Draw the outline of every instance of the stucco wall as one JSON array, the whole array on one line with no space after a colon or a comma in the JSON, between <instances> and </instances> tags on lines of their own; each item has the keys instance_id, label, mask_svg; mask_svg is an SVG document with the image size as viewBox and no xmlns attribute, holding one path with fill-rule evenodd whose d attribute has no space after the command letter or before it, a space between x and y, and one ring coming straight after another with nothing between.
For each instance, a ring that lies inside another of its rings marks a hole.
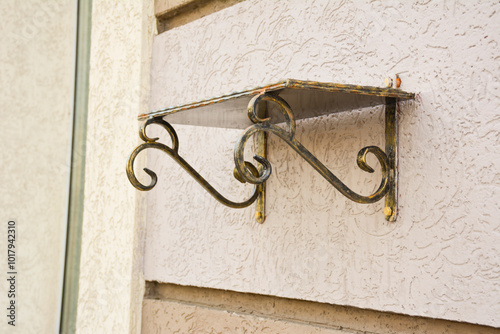
<instances>
[{"instance_id":1,"label":"stucco wall","mask_svg":"<svg viewBox=\"0 0 500 334\"><path fill-rule=\"evenodd\" d=\"M76 11L74 0L61 0L57 1L33 0L25 1L8 0L0 2L0 33L1 37L0 56L0 115L2 127L0 134L0 229L1 277L0 281L1 333L58 333L60 314L66 231L69 166L71 143L71 118L73 107ZM7 295L10 288L7 281L7 225L10 219L16 220L16 239L15 243L16 261L16 327L8 325L7 310L10 300Z\"/></svg>"},{"instance_id":2,"label":"stucco wall","mask_svg":"<svg viewBox=\"0 0 500 334\"><path fill-rule=\"evenodd\" d=\"M499 234L500 158L498 58L499 3L446 1L418 2L380 1L372 2L249 0L156 37L153 52L152 91L151 109L197 100L286 78L381 86L386 75L402 72L403 90L419 93L417 101L400 105L399 159L399 217L396 223L387 223L382 215L383 202L370 205L355 204L341 196L283 143L273 137L269 142L269 157L274 169L268 184L267 220L262 226L254 222L252 209L237 210L225 208L218 204L166 156L152 152L148 156L148 167L158 173L159 184L148 195L145 278L149 280L273 295L417 315L500 326ZM307 120L298 124L298 139L354 190L367 194L379 183L379 173L368 175L356 168L355 159L357 151L367 145L383 145L383 115L381 107ZM181 155L228 196L242 198L251 190L232 179L232 146L242 131L177 125Z\"/></svg>"},{"instance_id":3,"label":"stucco wall","mask_svg":"<svg viewBox=\"0 0 500 334\"><path fill-rule=\"evenodd\" d=\"M164 283L147 283L147 292L144 299L142 334L157 333L169 333L177 331L184 333L301 333L346 333L410 334L472 334L497 334L499 330L491 327L439 319L432 319L364 309L300 300L214 289L175 285Z\"/></svg>"},{"instance_id":4,"label":"stucco wall","mask_svg":"<svg viewBox=\"0 0 500 334\"><path fill-rule=\"evenodd\" d=\"M93 0L89 84L89 102L85 183L85 205L82 232L82 241L77 328L77 333L140 333L140 324L144 283L142 276L142 220L139 212L140 198L128 182L125 172L126 158L138 141L137 134L138 126L136 115L147 110L149 87L149 74L152 37L154 33L153 1L105 1Z\"/></svg>"}]
</instances>

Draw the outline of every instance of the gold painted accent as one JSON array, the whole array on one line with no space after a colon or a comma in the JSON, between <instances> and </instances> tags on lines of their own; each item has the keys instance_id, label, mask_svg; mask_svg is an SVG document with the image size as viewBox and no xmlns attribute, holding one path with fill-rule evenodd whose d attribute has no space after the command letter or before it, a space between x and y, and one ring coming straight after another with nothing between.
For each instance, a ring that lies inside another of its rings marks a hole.
<instances>
[{"instance_id":1,"label":"gold painted accent","mask_svg":"<svg viewBox=\"0 0 500 334\"><path fill-rule=\"evenodd\" d=\"M259 196L256 202L256 207L255 218L257 222L261 224L264 223L265 217L265 206L266 186L265 182L260 185L261 186ZM256 135L257 139L257 146L258 150L257 155L267 160L267 132L260 132ZM257 111L262 119L267 117L267 103L264 102L259 105ZM258 168L259 174L264 172L262 164Z\"/></svg>"},{"instance_id":2,"label":"gold painted accent","mask_svg":"<svg viewBox=\"0 0 500 334\"><path fill-rule=\"evenodd\" d=\"M393 213L393 209L389 207L385 207L384 210L384 216L385 214L386 218L390 218L391 217Z\"/></svg>"},{"instance_id":3,"label":"gold painted accent","mask_svg":"<svg viewBox=\"0 0 500 334\"><path fill-rule=\"evenodd\" d=\"M397 216L397 100L394 98L386 98L385 115L385 149L389 170L388 177L389 185L387 194L385 200L385 207L392 209L388 215L384 209L384 211L387 221L394 222Z\"/></svg>"}]
</instances>

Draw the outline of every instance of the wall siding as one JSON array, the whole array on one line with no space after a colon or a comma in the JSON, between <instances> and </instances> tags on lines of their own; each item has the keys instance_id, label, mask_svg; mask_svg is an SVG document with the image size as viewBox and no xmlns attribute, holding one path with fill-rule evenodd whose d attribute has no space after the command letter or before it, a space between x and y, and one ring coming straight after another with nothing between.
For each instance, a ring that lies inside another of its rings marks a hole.
<instances>
[{"instance_id":1,"label":"wall siding","mask_svg":"<svg viewBox=\"0 0 500 334\"><path fill-rule=\"evenodd\" d=\"M383 202L370 205L356 204L342 197L279 139L270 137L269 158L274 168L268 184L267 220L262 226L253 221L253 209L234 210L220 206L166 156L154 151L148 154L148 167L158 173L159 183L148 195L147 231L145 257L145 276L147 280L264 294L496 326L500 326L500 274L499 270L500 210L500 143L498 41L500 3L491 1L479 2L440 1L425 2L375 1L321 1L249 0L157 36L153 48L151 109L197 100L286 78L381 86L386 75L402 72L402 89L419 94L417 100L400 104L399 135L399 217L396 223L387 223L382 215ZM355 159L358 150L367 145L384 145L382 108L312 118L298 123L298 139L354 190L367 194L378 185L380 173L368 174L356 168ZM180 153L219 189L232 198L244 198L252 189L232 179L232 148L241 131L177 125L180 139Z\"/></svg>"}]
</instances>

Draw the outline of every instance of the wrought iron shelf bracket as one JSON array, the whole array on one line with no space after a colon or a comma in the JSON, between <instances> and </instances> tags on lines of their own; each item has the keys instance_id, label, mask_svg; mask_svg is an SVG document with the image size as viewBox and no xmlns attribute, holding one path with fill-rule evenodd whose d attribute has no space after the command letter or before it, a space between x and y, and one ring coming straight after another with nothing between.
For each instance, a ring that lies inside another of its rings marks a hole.
<instances>
[{"instance_id":1,"label":"wrought iron shelf bracket","mask_svg":"<svg viewBox=\"0 0 500 334\"><path fill-rule=\"evenodd\" d=\"M273 84L192 103L161 109L140 116L139 120L145 120L138 134L144 142L134 149L129 158L127 165L127 175L132 185L139 190L146 191L150 190L157 184L157 175L147 168L143 169L152 179L149 185L142 185L134 174L134 161L141 151L151 148L159 150L167 154L183 168L209 193L222 204L234 208L244 208L256 202L255 219L262 224L265 219L265 185L273 169L267 158L267 135L272 134L283 140L344 196L357 203L374 203L385 197L384 215L388 221L395 221L397 216L397 147L398 141L397 116L398 100L414 99L414 94L391 88L384 88L293 80L290 79ZM358 168L373 174L374 169L367 164L366 157L370 153L376 157L382 171L382 179L376 191L371 195L363 196L350 189L305 147L296 139L296 119L313 117L340 111L364 108L381 104L385 106L385 151L376 146L368 146L361 149L357 156ZM250 197L242 202L233 202L222 195L178 154L179 142L175 130L165 118L174 123L224 127L246 128L237 141L234 150L234 177L241 182L254 184L254 188ZM146 128L152 124L161 125L169 135L172 143L171 147L158 142L158 138L149 138L146 134ZM245 145L255 135L257 139L257 153L254 157L257 165L244 160ZM240 116L246 105L246 120ZM199 109L190 116L186 110ZM282 117L269 117L276 112ZM299 111L293 113L291 105ZM283 122L285 127L275 125Z\"/></svg>"}]
</instances>

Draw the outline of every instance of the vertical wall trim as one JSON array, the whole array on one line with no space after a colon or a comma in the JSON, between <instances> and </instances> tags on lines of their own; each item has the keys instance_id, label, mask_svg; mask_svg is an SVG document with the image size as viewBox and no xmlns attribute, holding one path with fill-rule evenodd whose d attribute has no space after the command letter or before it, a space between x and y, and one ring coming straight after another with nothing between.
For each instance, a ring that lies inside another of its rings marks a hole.
<instances>
[{"instance_id":1,"label":"vertical wall trim","mask_svg":"<svg viewBox=\"0 0 500 334\"><path fill-rule=\"evenodd\" d=\"M88 106L91 22L92 0L77 0L77 22L76 51L73 122L69 200L64 277L61 314L60 333L75 333L77 312L79 272L81 247L81 236L83 216L84 196L85 164L86 141Z\"/></svg>"}]
</instances>

